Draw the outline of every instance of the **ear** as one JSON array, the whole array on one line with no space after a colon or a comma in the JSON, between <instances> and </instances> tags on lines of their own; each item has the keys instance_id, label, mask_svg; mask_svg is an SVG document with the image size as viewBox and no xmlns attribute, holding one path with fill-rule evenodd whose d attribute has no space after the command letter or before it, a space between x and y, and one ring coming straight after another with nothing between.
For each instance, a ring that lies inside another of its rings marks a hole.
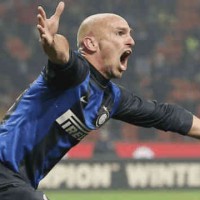
<instances>
[{"instance_id":1,"label":"ear","mask_svg":"<svg viewBox=\"0 0 200 200\"><path fill-rule=\"evenodd\" d=\"M83 44L85 49L87 49L87 50L92 52L96 52L98 48L98 42L97 41L94 37L90 36L91 37L85 37L82 42L82 44Z\"/></svg>"}]
</instances>

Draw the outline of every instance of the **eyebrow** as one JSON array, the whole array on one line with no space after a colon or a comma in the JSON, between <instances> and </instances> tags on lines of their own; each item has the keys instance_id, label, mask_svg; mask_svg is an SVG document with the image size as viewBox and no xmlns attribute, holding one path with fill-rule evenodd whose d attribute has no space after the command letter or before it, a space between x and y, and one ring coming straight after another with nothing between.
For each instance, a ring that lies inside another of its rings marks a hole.
<instances>
[{"instance_id":1,"label":"eyebrow","mask_svg":"<svg viewBox=\"0 0 200 200\"><path fill-rule=\"evenodd\" d=\"M130 28L122 27L116 27L117 30L125 31L129 30L130 33L133 33L133 29L129 27Z\"/></svg>"}]
</instances>

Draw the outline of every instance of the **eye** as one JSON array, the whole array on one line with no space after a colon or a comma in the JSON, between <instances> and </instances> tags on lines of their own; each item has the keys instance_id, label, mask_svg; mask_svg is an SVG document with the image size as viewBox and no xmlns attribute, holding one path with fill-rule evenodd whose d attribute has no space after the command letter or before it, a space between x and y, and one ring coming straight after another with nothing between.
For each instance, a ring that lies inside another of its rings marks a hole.
<instances>
[{"instance_id":1,"label":"eye","mask_svg":"<svg viewBox=\"0 0 200 200\"><path fill-rule=\"evenodd\" d=\"M116 34L120 36L124 35L125 34L124 31L118 31Z\"/></svg>"}]
</instances>

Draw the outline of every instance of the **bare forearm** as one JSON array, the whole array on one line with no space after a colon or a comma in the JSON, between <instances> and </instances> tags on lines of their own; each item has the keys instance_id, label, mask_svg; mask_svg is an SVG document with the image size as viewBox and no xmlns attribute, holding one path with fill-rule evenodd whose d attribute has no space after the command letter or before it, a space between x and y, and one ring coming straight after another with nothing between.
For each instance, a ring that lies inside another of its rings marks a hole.
<instances>
[{"instance_id":1,"label":"bare forearm","mask_svg":"<svg viewBox=\"0 0 200 200\"><path fill-rule=\"evenodd\" d=\"M49 60L54 63L57 64L66 64L68 62L69 58L69 44L66 38L63 36L59 34L57 34L54 36L54 40L51 46L48 46L44 47L44 50L47 55Z\"/></svg>"}]
</instances>

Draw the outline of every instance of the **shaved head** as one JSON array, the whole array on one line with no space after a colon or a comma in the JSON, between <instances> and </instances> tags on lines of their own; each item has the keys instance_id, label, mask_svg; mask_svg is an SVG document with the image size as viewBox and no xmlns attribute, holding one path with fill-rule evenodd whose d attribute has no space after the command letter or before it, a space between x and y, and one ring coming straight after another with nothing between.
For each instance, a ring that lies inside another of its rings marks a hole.
<instances>
[{"instance_id":1,"label":"shaved head","mask_svg":"<svg viewBox=\"0 0 200 200\"><path fill-rule=\"evenodd\" d=\"M128 58L132 51L131 49L134 44L134 41L131 35L131 29L128 24L126 20L120 16L112 13L100 13L102 14L97 14L87 17L81 24L79 28L77 36L77 40L78 50L82 56L100 72L104 77L108 79L117 78L121 77L123 73L127 67Z\"/></svg>"},{"instance_id":2,"label":"shaved head","mask_svg":"<svg viewBox=\"0 0 200 200\"><path fill-rule=\"evenodd\" d=\"M92 15L86 18L81 24L78 31L77 38L77 46L80 47L84 37L89 36L96 36L94 37L99 38L105 33L104 30L115 20L122 20L126 22L121 16L115 14L109 13L100 13L102 14L98 14Z\"/></svg>"}]
</instances>

